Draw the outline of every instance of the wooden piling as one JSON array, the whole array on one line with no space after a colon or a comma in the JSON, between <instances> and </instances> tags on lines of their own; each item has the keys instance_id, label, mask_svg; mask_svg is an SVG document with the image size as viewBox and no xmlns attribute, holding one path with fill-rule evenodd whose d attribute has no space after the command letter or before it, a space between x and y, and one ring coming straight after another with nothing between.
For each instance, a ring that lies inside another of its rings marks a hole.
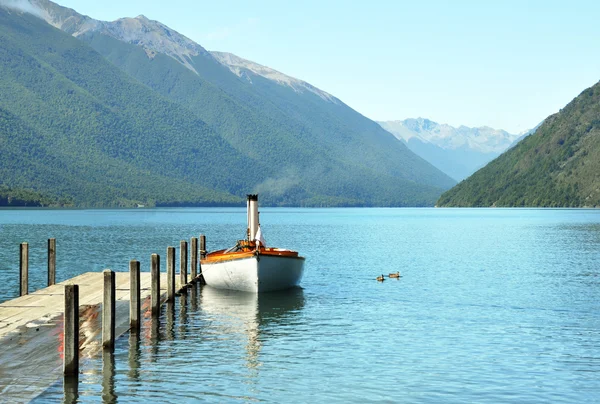
<instances>
[{"instance_id":1,"label":"wooden piling","mask_svg":"<svg viewBox=\"0 0 600 404\"><path fill-rule=\"evenodd\" d=\"M115 333L115 297L116 291L115 272L109 269L104 269L103 274L104 283L103 296L102 323L102 348L111 350L114 349Z\"/></svg>"},{"instance_id":2,"label":"wooden piling","mask_svg":"<svg viewBox=\"0 0 600 404\"><path fill-rule=\"evenodd\" d=\"M56 239L51 237L48 241L48 286L53 286L56 282Z\"/></svg>"},{"instance_id":3,"label":"wooden piling","mask_svg":"<svg viewBox=\"0 0 600 404\"><path fill-rule=\"evenodd\" d=\"M186 240L181 240L180 243L180 281L183 288L188 283L187 279L188 259L188 244Z\"/></svg>"},{"instance_id":4,"label":"wooden piling","mask_svg":"<svg viewBox=\"0 0 600 404\"><path fill-rule=\"evenodd\" d=\"M174 301L175 295L175 248L170 246L171 247L167 247L167 301L171 302Z\"/></svg>"},{"instance_id":5,"label":"wooden piling","mask_svg":"<svg viewBox=\"0 0 600 404\"><path fill-rule=\"evenodd\" d=\"M195 282L196 280L197 275L198 259L198 238L192 236L191 241L191 255L190 270L190 274L191 282Z\"/></svg>"},{"instance_id":6,"label":"wooden piling","mask_svg":"<svg viewBox=\"0 0 600 404\"><path fill-rule=\"evenodd\" d=\"M77 375L79 371L79 285L65 285L64 290L64 302L65 306L64 317L63 338L64 348L64 357L63 370L65 375Z\"/></svg>"},{"instance_id":7,"label":"wooden piling","mask_svg":"<svg viewBox=\"0 0 600 404\"><path fill-rule=\"evenodd\" d=\"M140 318L141 310L141 297L140 262L136 260L131 260L129 265L130 275L130 328L132 332L139 332L141 324Z\"/></svg>"},{"instance_id":8,"label":"wooden piling","mask_svg":"<svg viewBox=\"0 0 600 404\"><path fill-rule=\"evenodd\" d=\"M160 312L160 256L157 254L152 254L151 257L151 308L153 316L157 316Z\"/></svg>"},{"instance_id":9,"label":"wooden piling","mask_svg":"<svg viewBox=\"0 0 600 404\"><path fill-rule=\"evenodd\" d=\"M28 251L29 251L27 241L20 244L20 287L20 296L28 295L28 255L29 257Z\"/></svg>"},{"instance_id":10,"label":"wooden piling","mask_svg":"<svg viewBox=\"0 0 600 404\"><path fill-rule=\"evenodd\" d=\"M200 235L200 247L199 245L200 251L199 272L199 280L200 284L204 285L205 281L202 272L202 267L201 260L206 258L207 251L206 250L206 238L204 234Z\"/></svg>"},{"instance_id":11,"label":"wooden piling","mask_svg":"<svg viewBox=\"0 0 600 404\"><path fill-rule=\"evenodd\" d=\"M206 250L206 238L204 234L200 235L200 247L199 245L200 251L200 258L205 260L207 251Z\"/></svg>"}]
</instances>

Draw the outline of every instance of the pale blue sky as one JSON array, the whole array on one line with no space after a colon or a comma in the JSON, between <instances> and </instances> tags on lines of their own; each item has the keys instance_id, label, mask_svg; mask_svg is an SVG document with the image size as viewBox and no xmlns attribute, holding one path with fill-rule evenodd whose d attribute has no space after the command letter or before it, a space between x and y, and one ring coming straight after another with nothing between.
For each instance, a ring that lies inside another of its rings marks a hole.
<instances>
[{"instance_id":1,"label":"pale blue sky","mask_svg":"<svg viewBox=\"0 0 600 404\"><path fill-rule=\"evenodd\" d=\"M484 1L377 1L248 1L58 0L60 4L97 19L110 20L142 14L162 22L208 49L230 52L308 82L334 95L367 117L377 120L393 120L419 116L454 125L481 126L486 125L516 133L533 127L548 115L556 112L586 88L600 81L600 1Z\"/></svg>"}]
</instances>

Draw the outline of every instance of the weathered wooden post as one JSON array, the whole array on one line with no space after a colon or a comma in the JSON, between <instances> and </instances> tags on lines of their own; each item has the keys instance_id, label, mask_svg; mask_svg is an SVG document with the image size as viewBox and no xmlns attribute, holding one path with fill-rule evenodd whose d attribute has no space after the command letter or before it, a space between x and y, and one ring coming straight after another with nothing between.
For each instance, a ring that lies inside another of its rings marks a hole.
<instances>
[{"instance_id":1,"label":"weathered wooden post","mask_svg":"<svg viewBox=\"0 0 600 404\"><path fill-rule=\"evenodd\" d=\"M152 254L151 257L151 308L153 316L158 316L160 309L160 256L157 254Z\"/></svg>"},{"instance_id":2,"label":"weathered wooden post","mask_svg":"<svg viewBox=\"0 0 600 404\"><path fill-rule=\"evenodd\" d=\"M188 243L184 240L180 240L180 274L181 288L188 284L187 282L188 254Z\"/></svg>"},{"instance_id":3,"label":"weathered wooden post","mask_svg":"<svg viewBox=\"0 0 600 404\"><path fill-rule=\"evenodd\" d=\"M114 349L115 333L115 293L116 291L115 272L109 269L105 269L103 272L104 285L103 296L102 323L102 348L111 350Z\"/></svg>"},{"instance_id":4,"label":"weathered wooden post","mask_svg":"<svg viewBox=\"0 0 600 404\"><path fill-rule=\"evenodd\" d=\"M206 250L206 238L204 234L203 234L201 235L200 236L200 258L205 260L207 251Z\"/></svg>"},{"instance_id":5,"label":"weathered wooden post","mask_svg":"<svg viewBox=\"0 0 600 404\"><path fill-rule=\"evenodd\" d=\"M192 237L191 240L191 255L190 272L191 282L195 282L196 280L197 275L198 259L198 238Z\"/></svg>"},{"instance_id":6,"label":"weathered wooden post","mask_svg":"<svg viewBox=\"0 0 600 404\"><path fill-rule=\"evenodd\" d=\"M65 285L64 289L65 303L63 337L64 347L64 357L63 370L65 375L77 375L79 371L79 290L78 285Z\"/></svg>"},{"instance_id":7,"label":"weathered wooden post","mask_svg":"<svg viewBox=\"0 0 600 404\"><path fill-rule=\"evenodd\" d=\"M48 241L48 286L53 286L56 282L56 239L51 237Z\"/></svg>"},{"instance_id":8,"label":"weathered wooden post","mask_svg":"<svg viewBox=\"0 0 600 404\"><path fill-rule=\"evenodd\" d=\"M28 243L23 241L20 245L20 296L28 295Z\"/></svg>"},{"instance_id":9,"label":"weathered wooden post","mask_svg":"<svg viewBox=\"0 0 600 404\"><path fill-rule=\"evenodd\" d=\"M200 260L205 259L207 254L206 247L206 238L204 234L203 234L201 235L200 236L200 247L199 245L200 251ZM200 261L199 263L199 280L202 285L206 284L205 283L204 276L203 278L202 271L202 265Z\"/></svg>"},{"instance_id":10,"label":"weathered wooden post","mask_svg":"<svg viewBox=\"0 0 600 404\"><path fill-rule=\"evenodd\" d=\"M167 300L170 302L174 301L175 295L175 248L170 246L171 247L167 247Z\"/></svg>"},{"instance_id":11,"label":"weathered wooden post","mask_svg":"<svg viewBox=\"0 0 600 404\"><path fill-rule=\"evenodd\" d=\"M140 273L140 262L136 260L131 260L129 265L130 275L130 329L134 332L139 332L141 324L140 317L141 310Z\"/></svg>"}]
</instances>

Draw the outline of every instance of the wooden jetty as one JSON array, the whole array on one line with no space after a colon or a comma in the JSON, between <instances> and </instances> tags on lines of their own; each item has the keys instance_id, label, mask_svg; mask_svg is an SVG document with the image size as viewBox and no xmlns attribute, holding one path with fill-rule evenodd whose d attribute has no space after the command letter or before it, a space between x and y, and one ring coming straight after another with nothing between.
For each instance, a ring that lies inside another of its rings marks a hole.
<instances>
[{"instance_id":1,"label":"wooden jetty","mask_svg":"<svg viewBox=\"0 0 600 404\"><path fill-rule=\"evenodd\" d=\"M104 293L103 282L103 273L85 273L71 279L0 304L0 396L12 402L27 402L34 398L62 377L67 341L64 332L65 285L79 284L79 310L78 354L81 361L99 354L102 350L102 314ZM130 287L130 273L115 273L115 338L130 330L129 308L131 292ZM140 297L142 318L152 322L151 291L151 273L140 273ZM162 304L167 300L167 273L161 273L160 290ZM181 290L179 279L175 279L175 290Z\"/></svg>"},{"instance_id":2,"label":"wooden jetty","mask_svg":"<svg viewBox=\"0 0 600 404\"><path fill-rule=\"evenodd\" d=\"M64 285L73 284L79 285L79 307L101 305L103 301L103 273L95 273L89 272L37 291L0 304L0 339L10 333L25 327L37 327L45 321L62 316L64 311ZM130 295L130 274L126 272L116 272L116 301L129 303ZM151 296L151 274L143 271L140 275L140 297L142 301ZM166 297L167 287L167 274L162 272L160 284L165 286L160 288L161 293ZM180 281L176 279L175 289L181 289ZM129 318L126 314L125 318L127 326L125 331L129 329Z\"/></svg>"},{"instance_id":3,"label":"wooden jetty","mask_svg":"<svg viewBox=\"0 0 600 404\"><path fill-rule=\"evenodd\" d=\"M0 403L5 399L11 402L29 402L65 375L65 393L67 389L67 377L76 379L79 372L79 361L98 355L101 350L103 355L112 355L115 339L130 330L132 334L138 334L143 322L147 328L150 322L156 322L163 302L173 302L176 293L186 294L188 287L196 287L195 283L202 280L201 269L191 268L192 278L188 280L187 243L182 242L180 274L175 274L175 249L168 246L166 271L160 267L160 256L152 254L150 272L140 272L140 262L132 260L129 266L130 272L114 272L108 269L100 273L89 272L55 284L55 239L48 243L48 287L29 293L27 284L28 270L28 243L22 243L20 251L20 296L0 304ZM197 263L198 250L192 256L192 264ZM197 239L192 239L193 248L199 249Z\"/></svg>"}]
</instances>

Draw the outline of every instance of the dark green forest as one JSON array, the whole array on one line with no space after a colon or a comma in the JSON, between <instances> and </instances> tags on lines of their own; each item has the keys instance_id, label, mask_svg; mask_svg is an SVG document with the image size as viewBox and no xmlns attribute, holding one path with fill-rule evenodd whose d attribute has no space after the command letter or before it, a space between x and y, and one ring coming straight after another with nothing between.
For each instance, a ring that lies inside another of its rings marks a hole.
<instances>
[{"instance_id":1,"label":"dark green forest","mask_svg":"<svg viewBox=\"0 0 600 404\"><path fill-rule=\"evenodd\" d=\"M193 61L200 74L196 74L167 56L159 54L151 60L141 48L97 34L78 40L31 15L9 12L0 7L0 183L3 187L0 203L87 207L180 206L242 205L245 193L260 192L262 204L278 206L431 206L443 190L451 186L453 181L414 154L374 123L342 104L329 105L293 92L287 93L269 83L250 86L206 54Z\"/></svg>"},{"instance_id":2,"label":"dark green forest","mask_svg":"<svg viewBox=\"0 0 600 404\"><path fill-rule=\"evenodd\" d=\"M316 205L409 206L431 206L436 194L453 185L454 181L411 152L381 127L340 102L336 104L325 102L314 94L300 94L287 87L278 85L249 71L245 73L252 78L251 83L234 75L207 52L192 58L192 65L198 70L196 74L168 56L159 54L150 59L141 47L122 42L101 33L88 33L81 38L114 64L152 89L182 106L219 131L239 152L258 159L270 167L276 167L276 174L269 176L270 180L260 184L256 190L262 193L261 200L271 204Z\"/></svg>"}]
</instances>

